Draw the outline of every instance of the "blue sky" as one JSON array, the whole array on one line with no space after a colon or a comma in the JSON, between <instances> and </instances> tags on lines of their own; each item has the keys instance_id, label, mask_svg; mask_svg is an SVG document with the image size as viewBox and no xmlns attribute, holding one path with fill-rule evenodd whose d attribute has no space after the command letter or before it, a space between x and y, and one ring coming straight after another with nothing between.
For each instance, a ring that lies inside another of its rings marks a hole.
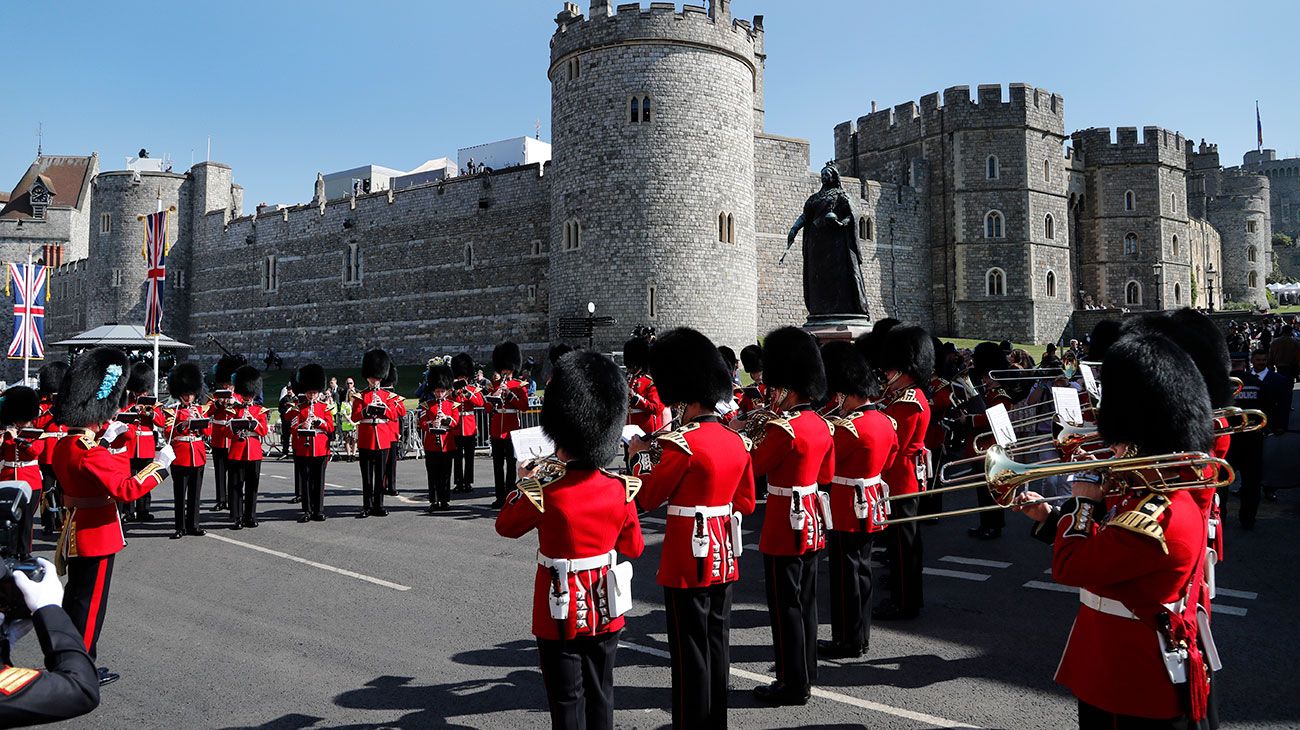
<instances>
[{"instance_id":1,"label":"blue sky","mask_svg":"<svg viewBox=\"0 0 1300 730\"><path fill-rule=\"evenodd\" d=\"M131 0L29 3L1 0L0 47L6 49L8 81L0 106L0 188L14 184L35 155L37 123L43 123L46 153L100 153L103 169L118 169L141 147L173 157L179 170L202 158L210 134L213 159L231 164L246 191L245 210L260 202L292 203L310 200L315 174L373 163L404 169L474 144L532 133L540 120L542 139L549 139L548 41L562 0L429 0L150 2ZM1222 2L1002 0L983 2L864 2L860 0L734 0L736 16L765 15L768 54L767 131L812 140L814 165L830 156L833 125L866 113L873 98L884 108L952 85L1023 81L1064 95L1067 131L1093 126L1163 126L1218 143L1225 163L1234 165L1255 143L1254 102L1260 100L1266 144L1285 156L1300 156L1300 66L1288 34L1300 20L1300 3L1288 0Z\"/></svg>"}]
</instances>

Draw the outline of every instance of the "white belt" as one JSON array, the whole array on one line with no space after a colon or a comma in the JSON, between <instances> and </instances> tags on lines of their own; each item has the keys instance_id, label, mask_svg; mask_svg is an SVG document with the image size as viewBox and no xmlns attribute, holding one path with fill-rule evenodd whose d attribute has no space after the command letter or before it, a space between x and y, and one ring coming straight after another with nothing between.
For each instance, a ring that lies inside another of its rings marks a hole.
<instances>
[{"instance_id":1,"label":"white belt","mask_svg":"<svg viewBox=\"0 0 1300 730\"><path fill-rule=\"evenodd\" d=\"M378 425L390 422L386 419L362 419L359 423L363 424Z\"/></svg>"},{"instance_id":2,"label":"white belt","mask_svg":"<svg viewBox=\"0 0 1300 730\"><path fill-rule=\"evenodd\" d=\"M567 566L567 572L574 572L592 570L613 565L616 560L616 554L612 551L596 556L574 559L550 558L539 552L536 555L538 565L550 569L560 566Z\"/></svg>"},{"instance_id":3,"label":"white belt","mask_svg":"<svg viewBox=\"0 0 1300 730\"><path fill-rule=\"evenodd\" d=\"M48 431L41 434L40 438L51 438L60 439L67 435L67 432L52 431Z\"/></svg>"},{"instance_id":4,"label":"white belt","mask_svg":"<svg viewBox=\"0 0 1300 730\"><path fill-rule=\"evenodd\" d=\"M192 436L180 436L173 439L176 442L197 442L202 441L202 437Z\"/></svg>"},{"instance_id":5,"label":"white belt","mask_svg":"<svg viewBox=\"0 0 1300 730\"><path fill-rule=\"evenodd\" d=\"M496 414L502 414L500 415L516 414L520 412L518 409L495 409Z\"/></svg>"},{"instance_id":6,"label":"white belt","mask_svg":"<svg viewBox=\"0 0 1300 730\"><path fill-rule=\"evenodd\" d=\"M1127 619L1135 620L1139 619L1120 601L1100 596L1084 588L1079 588L1079 595L1080 603L1085 606L1101 613ZM1164 608L1175 614L1181 614L1186 607L1186 599L1182 599L1172 603L1163 604Z\"/></svg>"},{"instance_id":7,"label":"white belt","mask_svg":"<svg viewBox=\"0 0 1300 730\"><path fill-rule=\"evenodd\" d=\"M787 497L792 497L797 494L800 498L811 494L815 494L818 490L818 485L814 485L798 487L789 487L769 486L768 493L771 495Z\"/></svg>"},{"instance_id":8,"label":"white belt","mask_svg":"<svg viewBox=\"0 0 1300 730\"><path fill-rule=\"evenodd\" d=\"M6 461L0 462L0 466L4 468L18 468L34 466L38 466L38 461L33 460L31 461Z\"/></svg>"},{"instance_id":9,"label":"white belt","mask_svg":"<svg viewBox=\"0 0 1300 730\"><path fill-rule=\"evenodd\" d=\"M830 483L837 485L856 487L870 487L878 485L882 483L882 477L878 475L870 478L851 478L835 476Z\"/></svg>"},{"instance_id":10,"label":"white belt","mask_svg":"<svg viewBox=\"0 0 1300 730\"><path fill-rule=\"evenodd\" d=\"M696 507L689 507L674 505L669 505L666 513L670 516L676 516L681 517L694 518L697 513L702 515L706 519L717 517L730 516L732 513L732 505L728 505L713 507L702 506Z\"/></svg>"},{"instance_id":11,"label":"white belt","mask_svg":"<svg viewBox=\"0 0 1300 730\"><path fill-rule=\"evenodd\" d=\"M212 424L224 426L229 424L230 420L222 420L212 419L211 422Z\"/></svg>"}]
</instances>

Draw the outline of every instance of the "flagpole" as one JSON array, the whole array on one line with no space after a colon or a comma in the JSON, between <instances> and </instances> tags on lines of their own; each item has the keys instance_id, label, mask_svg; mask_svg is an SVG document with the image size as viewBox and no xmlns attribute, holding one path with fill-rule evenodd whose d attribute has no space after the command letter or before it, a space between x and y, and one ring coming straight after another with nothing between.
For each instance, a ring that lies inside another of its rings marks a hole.
<instances>
[{"instance_id":1,"label":"flagpole","mask_svg":"<svg viewBox=\"0 0 1300 730\"><path fill-rule=\"evenodd\" d=\"M158 332L153 335L153 393L156 398L159 392L159 372L160 368L159 355L159 343L161 335L161 318L158 324ZM163 209L163 205L161 197L161 188L160 185L158 189L157 206L156 213L161 213ZM164 296L164 292L160 291L156 293L160 300ZM167 235L164 230L163 235Z\"/></svg>"},{"instance_id":2,"label":"flagpole","mask_svg":"<svg viewBox=\"0 0 1300 730\"><path fill-rule=\"evenodd\" d=\"M23 326L23 351L24 369L23 384L27 386L30 376L30 357L31 343L29 340L30 334L27 327ZM30 242L27 246L27 265L24 271L24 287L28 294L29 301L27 303L29 313L33 304L30 300L32 297L31 293L32 278L31 280L32 260L32 253Z\"/></svg>"}]
</instances>

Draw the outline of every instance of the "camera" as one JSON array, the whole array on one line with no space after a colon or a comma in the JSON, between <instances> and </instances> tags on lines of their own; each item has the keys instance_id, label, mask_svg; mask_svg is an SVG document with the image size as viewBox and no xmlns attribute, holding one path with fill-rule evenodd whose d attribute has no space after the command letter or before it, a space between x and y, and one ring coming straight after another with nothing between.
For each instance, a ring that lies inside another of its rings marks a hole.
<instances>
[{"instance_id":1,"label":"camera","mask_svg":"<svg viewBox=\"0 0 1300 730\"><path fill-rule=\"evenodd\" d=\"M0 610L7 621L28 617L30 613L21 594L13 580L13 572L24 571L33 582L44 579L44 570L29 554L24 532L31 527L25 524L24 516L32 494L31 489L25 482L9 480L0 482L0 559L3 563L4 573L0 581Z\"/></svg>"}]
</instances>

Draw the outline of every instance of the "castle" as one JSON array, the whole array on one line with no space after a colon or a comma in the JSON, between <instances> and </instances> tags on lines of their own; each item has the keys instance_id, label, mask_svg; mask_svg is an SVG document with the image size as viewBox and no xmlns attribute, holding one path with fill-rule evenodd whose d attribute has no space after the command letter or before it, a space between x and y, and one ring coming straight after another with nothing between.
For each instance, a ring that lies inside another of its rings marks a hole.
<instances>
[{"instance_id":1,"label":"castle","mask_svg":"<svg viewBox=\"0 0 1300 730\"><path fill-rule=\"evenodd\" d=\"M25 235L45 224L46 239L63 236L69 251L55 276L46 327L52 341L107 322L143 322L142 215L172 205L165 331L208 355L217 350L209 335L229 349L256 355L272 347L289 361L351 362L368 346L384 346L409 363L432 354L468 350L481 356L507 337L535 354L557 339L561 319L586 315L589 301L615 325L596 331L596 346L616 350L636 325L695 326L720 343L740 347L774 327L805 322L800 255L779 263L790 225L820 183L806 141L771 134L764 129L764 18L734 18L729 0L678 8L674 3L622 4L593 0L587 10L565 2L551 41L552 161L455 177L420 185L243 214L242 190L228 165L204 161L184 172L98 171L78 205L89 207L62 233L52 220L27 222ZM835 127L835 159L853 204L871 314L919 322L939 334L1043 342L1060 338L1075 311L1089 305L1144 310L1235 301L1262 303L1270 261L1270 176L1220 166L1216 148L1158 128L1087 129L1067 136L1063 96L1022 84L950 88ZM0 253L15 261L22 242L11 221L0 215Z\"/></svg>"}]
</instances>

